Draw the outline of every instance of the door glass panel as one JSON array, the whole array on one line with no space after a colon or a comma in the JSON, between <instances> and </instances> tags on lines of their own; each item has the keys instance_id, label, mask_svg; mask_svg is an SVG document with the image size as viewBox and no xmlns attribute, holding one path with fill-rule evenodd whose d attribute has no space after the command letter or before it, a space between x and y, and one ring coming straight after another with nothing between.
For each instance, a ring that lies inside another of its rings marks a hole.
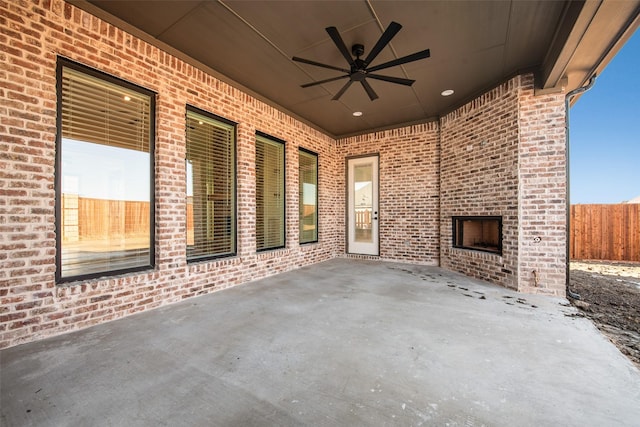
<instances>
[{"instance_id":1,"label":"door glass panel","mask_svg":"<svg viewBox=\"0 0 640 427\"><path fill-rule=\"evenodd\" d=\"M355 196L354 201L355 231L355 242L362 242L371 243L373 238L372 234L373 178L373 164L363 164L354 167L354 192Z\"/></svg>"}]
</instances>

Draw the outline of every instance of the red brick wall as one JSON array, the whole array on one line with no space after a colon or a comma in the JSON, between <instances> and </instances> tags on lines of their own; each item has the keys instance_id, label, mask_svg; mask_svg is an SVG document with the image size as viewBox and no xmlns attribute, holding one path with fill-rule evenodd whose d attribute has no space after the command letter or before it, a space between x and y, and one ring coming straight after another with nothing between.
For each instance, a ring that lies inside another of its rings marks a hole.
<instances>
[{"instance_id":1,"label":"red brick wall","mask_svg":"<svg viewBox=\"0 0 640 427\"><path fill-rule=\"evenodd\" d=\"M437 121L424 124L411 126L337 140L339 162L341 170L345 172L347 157L371 154L379 154L379 225L380 259L437 265L439 257L438 224L437 222L439 207L439 131ZM338 188L345 188L345 173L342 171L338 184ZM345 206L345 190L340 192L339 206ZM345 241L344 237L338 241L340 245L339 253L345 253ZM341 227L344 228L345 213L343 210L341 218Z\"/></svg>"},{"instance_id":2,"label":"red brick wall","mask_svg":"<svg viewBox=\"0 0 640 427\"><path fill-rule=\"evenodd\" d=\"M518 188L517 165L518 130L518 81L517 77L497 87L441 119L441 199L440 222L441 266L511 288L517 288L518 234ZM452 216L502 216L503 226L503 251L502 255L452 248Z\"/></svg>"},{"instance_id":3,"label":"red brick wall","mask_svg":"<svg viewBox=\"0 0 640 427\"><path fill-rule=\"evenodd\" d=\"M3 100L0 110L0 301L0 348L92 325L333 257L338 233L335 222L336 167L334 140L304 124L162 51L60 0L0 2L0 95ZM56 61L58 54L157 92L156 175L156 267L154 271L56 286L54 279L55 265L54 168L56 124ZM185 107L187 103L238 123L237 185L238 189L238 256L216 261L186 265ZM287 213L286 249L255 254L255 192L254 143L256 129L286 141ZM320 241L316 244L298 246L298 146L319 152L319 173Z\"/></svg>"},{"instance_id":4,"label":"red brick wall","mask_svg":"<svg viewBox=\"0 0 640 427\"><path fill-rule=\"evenodd\" d=\"M519 121L520 143L518 153L520 231L518 239L519 245L519 271L518 290L529 293L538 293L564 296L566 289L566 271L568 235L567 212L567 178L565 97L563 93L540 96L534 96L532 76L523 76L519 101Z\"/></svg>"},{"instance_id":5,"label":"red brick wall","mask_svg":"<svg viewBox=\"0 0 640 427\"><path fill-rule=\"evenodd\" d=\"M442 266L475 277L528 293L541 293L565 296L566 251L566 171L564 94L534 97L532 75L525 75L513 78L441 119L441 205L440 226ZM472 216L503 216L503 255L452 248L452 234L451 219L453 215Z\"/></svg>"},{"instance_id":6,"label":"red brick wall","mask_svg":"<svg viewBox=\"0 0 640 427\"><path fill-rule=\"evenodd\" d=\"M0 0L0 245L0 348L89 326L345 254L345 169L347 156L379 154L380 163L380 259L438 265L523 291L564 295L565 245L564 105L562 95L534 97L531 76L518 76L435 122L335 140L173 56L60 0ZM55 284L55 193L54 170L56 123L56 58L61 55L157 92L156 122L156 268L152 271L61 285ZM188 265L186 259L185 107L186 103L237 122L237 168L238 254L234 257ZM261 131L286 141L287 217L286 248L256 254L255 233L255 131ZM298 147L319 152L319 243L298 246ZM451 248L451 215L502 215L505 239L503 256Z\"/></svg>"}]
</instances>

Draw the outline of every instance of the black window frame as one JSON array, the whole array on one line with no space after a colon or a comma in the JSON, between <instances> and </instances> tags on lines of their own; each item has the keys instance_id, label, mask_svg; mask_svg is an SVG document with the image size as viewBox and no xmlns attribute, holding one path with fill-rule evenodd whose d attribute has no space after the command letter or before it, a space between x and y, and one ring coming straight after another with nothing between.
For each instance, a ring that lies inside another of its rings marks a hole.
<instances>
[{"instance_id":1,"label":"black window frame","mask_svg":"<svg viewBox=\"0 0 640 427\"><path fill-rule=\"evenodd\" d=\"M55 262L56 266L55 277L56 284L62 284L88 280L105 277L110 277L138 272L155 270L156 264L156 254L155 247L156 243L155 198L155 162L156 124L156 101L157 93L151 90L91 67L76 62L58 55L56 63L56 127L54 176L55 204L56 253ZM62 125L63 119L62 115L63 97L63 70L67 68L94 78L113 84L149 97L149 157L150 161L149 170L149 264L127 268L108 270L62 277L62 208Z\"/></svg>"}]
</instances>

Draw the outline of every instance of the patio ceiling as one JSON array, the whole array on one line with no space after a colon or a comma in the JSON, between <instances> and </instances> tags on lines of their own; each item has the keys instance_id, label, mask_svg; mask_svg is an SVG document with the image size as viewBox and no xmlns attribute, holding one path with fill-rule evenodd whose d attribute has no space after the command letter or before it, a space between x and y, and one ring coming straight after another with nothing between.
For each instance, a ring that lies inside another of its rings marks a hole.
<instances>
[{"instance_id":1,"label":"patio ceiling","mask_svg":"<svg viewBox=\"0 0 640 427\"><path fill-rule=\"evenodd\" d=\"M373 1L302 1L128 0L71 0L70 2L150 42L308 123L335 138L432 120L447 113L508 78L524 71L535 72L537 89L541 91L572 90L582 85L595 73L599 73L639 25L640 0L616 1ZM372 102L360 85L355 84L337 101L331 100L347 80L341 80L306 88L299 85L338 76L340 72L293 61L296 56L344 68L349 67L325 30L329 26L336 26L347 47L359 42L365 46L365 57L392 20L404 26L371 65L376 65L428 48L432 54L430 58L386 69L378 74L417 80L411 87L368 79L380 98ZM455 94L445 97L440 94L450 88ZM359 117L352 116L355 110L364 113Z\"/></svg>"}]
</instances>

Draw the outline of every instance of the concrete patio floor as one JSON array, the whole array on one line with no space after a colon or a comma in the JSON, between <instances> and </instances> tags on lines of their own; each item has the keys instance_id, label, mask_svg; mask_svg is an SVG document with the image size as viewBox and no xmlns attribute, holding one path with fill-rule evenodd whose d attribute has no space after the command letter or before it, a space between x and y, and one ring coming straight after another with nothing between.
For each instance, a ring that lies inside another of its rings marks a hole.
<instances>
[{"instance_id":1,"label":"concrete patio floor","mask_svg":"<svg viewBox=\"0 0 640 427\"><path fill-rule=\"evenodd\" d=\"M405 426L640 426L640 372L587 319L573 316L575 310L562 299L521 294L434 267L345 259L336 259L76 332L1 351L1 426L15 426Z\"/></svg>"}]
</instances>

